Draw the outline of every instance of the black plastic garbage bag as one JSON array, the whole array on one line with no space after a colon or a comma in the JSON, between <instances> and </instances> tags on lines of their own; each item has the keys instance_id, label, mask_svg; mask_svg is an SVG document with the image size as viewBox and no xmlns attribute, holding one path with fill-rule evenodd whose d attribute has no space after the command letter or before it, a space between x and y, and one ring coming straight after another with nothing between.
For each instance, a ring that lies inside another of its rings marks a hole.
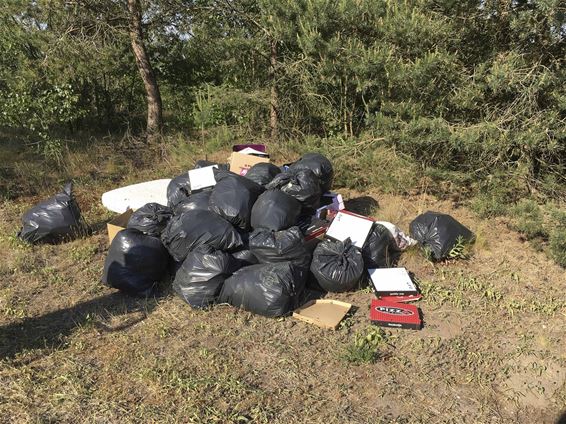
<instances>
[{"instance_id":1,"label":"black plastic garbage bag","mask_svg":"<svg viewBox=\"0 0 566 424\"><path fill-rule=\"evenodd\" d=\"M186 200L193 193L191 189L191 181L189 177L189 172L188 171L177 176L171 180L167 186L167 206L174 209L180 203ZM214 178L218 181L221 174L229 172L223 168L213 168ZM212 190L212 187L208 187L196 191L198 192ZM195 166L195 169L200 167L198 161ZM216 165L216 164L211 161L212 165Z\"/></svg>"},{"instance_id":2,"label":"black plastic garbage bag","mask_svg":"<svg viewBox=\"0 0 566 424\"><path fill-rule=\"evenodd\" d=\"M257 258L249 248L241 248L232 253L232 256L239 262L240 268L251 265L258 264L259 262Z\"/></svg>"},{"instance_id":3,"label":"black plastic garbage bag","mask_svg":"<svg viewBox=\"0 0 566 424\"><path fill-rule=\"evenodd\" d=\"M323 193L331 190L333 180L334 172L332 164L326 157L318 153L307 153L300 158L297 162L293 163L290 167L291 170L296 170L309 169L313 171L320 181L321 188Z\"/></svg>"},{"instance_id":4,"label":"black plastic garbage bag","mask_svg":"<svg viewBox=\"0 0 566 424\"><path fill-rule=\"evenodd\" d=\"M237 260L238 265L238 269L246 266L253 265L259 263L258 260L252 252L251 252L249 244L249 237L250 233L242 231L239 231L242 241L242 246L241 246L231 253L233 258Z\"/></svg>"},{"instance_id":5,"label":"black plastic garbage bag","mask_svg":"<svg viewBox=\"0 0 566 424\"><path fill-rule=\"evenodd\" d=\"M290 262L278 262L280 263L252 265L241 269L233 274L230 278L226 279L219 297L219 303L227 303L254 313L271 317L286 315L296 307L300 296L304 288L304 282L301 271Z\"/></svg>"},{"instance_id":6,"label":"black plastic garbage bag","mask_svg":"<svg viewBox=\"0 0 566 424\"><path fill-rule=\"evenodd\" d=\"M186 172L172 179L169 183L167 188L167 192L168 206L172 208L189 197L191 193L191 189L189 176L188 172Z\"/></svg>"},{"instance_id":7,"label":"black plastic garbage bag","mask_svg":"<svg viewBox=\"0 0 566 424\"><path fill-rule=\"evenodd\" d=\"M430 250L434 258L438 260L446 258L459 239L463 242L471 242L474 238L474 234L450 215L429 211L427 212L416 217L410 224L410 233L421 245Z\"/></svg>"},{"instance_id":8,"label":"black plastic garbage bag","mask_svg":"<svg viewBox=\"0 0 566 424\"><path fill-rule=\"evenodd\" d=\"M132 295L149 295L157 283L167 274L169 262L169 256L160 239L153 236L146 235L135 229L126 229L117 233L111 244L105 261L102 279L103 283Z\"/></svg>"},{"instance_id":9,"label":"black plastic garbage bag","mask_svg":"<svg viewBox=\"0 0 566 424\"><path fill-rule=\"evenodd\" d=\"M310 270L320 286L325 290L331 292L344 292L353 289L357 285L361 278L365 269L362 254L356 247L352 245L350 239L346 239L344 242L329 240L325 240L318 244L314 252Z\"/></svg>"},{"instance_id":10,"label":"black plastic garbage bag","mask_svg":"<svg viewBox=\"0 0 566 424\"><path fill-rule=\"evenodd\" d=\"M219 174L219 180L212 191L209 201L209 210L213 211L234 225L244 230L249 230L250 226L252 207L263 190L263 188L254 182L236 174Z\"/></svg>"},{"instance_id":11,"label":"black plastic garbage bag","mask_svg":"<svg viewBox=\"0 0 566 424\"><path fill-rule=\"evenodd\" d=\"M304 208L312 210L318 208L320 204L321 190L319 178L315 175L313 171L309 169L300 169L293 171L288 171L277 175L270 183L266 185L266 189L279 189L300 201Z\"/></svg>"},{"instance_id":12,"label":"black plastic garbage bag","mask_svg":"<svg viewBox=\"0 0 566 424\"><path fill-rule=\"evenodd\" d=\"M134 211L127 224L127 228L135 229L144 233L145 234L159 237L166 226L169 220L172 216L171 208L155 203L149 203Z\"/></svg>"},{"instance_id":13,"label":"black plastic garbage bag","mask_svg":"<svg viewBox=\"0 0 566 424\"><path fill-rule=\"evenodd\" d=\"M310 265L311 255L307 250L305 246L303 234L297 225L288 229L275 232L270 230L260 229L255 231L250 234L249 243L250 249L260 263L275 263L288 261L305 270L305 277Z\"/></svg>"},{"instance_id":14,"label":"black plastic garbage bag","mask_svg":"<svg viewBox=\"0 0 566 424\"><path fill-rule=\"evenodd\" d=\"M391 267L396 263L400 255L393 237L387 228L380 224L374 224L374 225L362 249L362 254L365 266L368 269Z\"/></svg>"},{"instance_id":15,"label":"black plastic garbage bag","mask_svg":"<svg viewBox=\"0 0 566 424\"><path fill-rule=\"evenodd\" d=\"M18 237L25 241L33 243L40 242L54 243L76 236L84 227L79 207L72 193L72 183L70 182L64 186L63 190L52 197L39 203L24 213L22 217L22 228L18 233Z\"/></svg>"},{"instance_id":16,"label":"black plastic garbage bag","mask_svg":"<svg viewBox=\"0 0 566 424\"><path fill-rule=\"evenodd\" d=\"M216 250L208 246L200 246L188 254L182 265L177 272L173 284L174 291L186 302L191 306L195 308L205 308L214 302L219 294L225 279L228 277L238 268L236 260L228 253Z\"/></svg>"},{"instance_id":17,"label":"black plastic garbage bag","mask_svg":"<svg viewBox=\"0 0 566 424\"><path fill-rule=\"evenodd\" d=\"M169 259L168 269L170 276L174 279L175 276L178 270L181 268L183 261L178 261L174 260L169 254Z\"/></svg>"},{"instance_id":18,"label":"black plastic garbage bag","mask_svg":"<svg viewBox=\"0 0 566 424\"><path fill-rule=\"evenodd\" d=\"M249 169L245 176L247 178L262 186L264 186L271 182L275 176L281 173L281 169L275 165L271 163L257 163Z\"/></svg>"},{"instance_id":19,"label":"black plastic garbage bag","mask_svg":"<svg viewBox=\"0 0 566 424\"><path fill-rule=\"evenodd\" d=\"M174 215L179 215L186 211L193 210L208 210L208 206L211 193L212 191L208 190L195 193L193 193L187 198L176 205L173 210Z\"/></svg>"},{"instance_id":20,"label":"black plastic garbage bag","mask_svg":"<svg viewBox=\"0 0 566 424\"><path fill-rule=\"evenodd\" d=\"M207 245L215 249L228 251L234 250L242 245L242 240L240 235L232 225L214 212L202 210L190 210L178 216L173 216L161 236L163 243L173 258L178 261L184 260L188 253L193 250L202 245Z\"/></svg>"},{"instance_id":21,"label":"black plastic garbage bag","mask_svg":"<svg viewBox=\"0 0 566 424\"><path fill-rule=\"evenodd\" d=\"M253 229L264 228L271 230L276 231L288 228L296 224L298 218L301 212L301 205L299 201L293 197L279 190L268 190L260 195L257 200L252 209L251 218L251 225Z\"/></svg>"}]
</instances>

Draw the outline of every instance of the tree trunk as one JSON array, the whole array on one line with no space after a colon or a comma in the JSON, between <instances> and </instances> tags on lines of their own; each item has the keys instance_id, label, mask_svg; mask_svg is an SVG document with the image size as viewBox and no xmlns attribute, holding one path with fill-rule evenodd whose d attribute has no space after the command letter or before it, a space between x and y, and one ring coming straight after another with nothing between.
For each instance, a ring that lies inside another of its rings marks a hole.
<instances>
[{"instance_id":1,"label":"tree trunk","mask_svg":"<svg viewBox=\"0 0 566 424\"><path fill-rule=\"evenodd\" d=\"M147 100L147 126L146 128L148 140L154 137L160 133L162 126L162 102L159 87L146 50L143 39L142 22L142 16L140 0L128 0L128 6L130 17L130 25L129 30L132 47L138 68L144 84Z\"/></svg>"},{"instance_id":2,"label":"tree trunk","mask_svg":"<svg viewBox=\"0 0 566 424\"><path fill-rule=\"evenodd\" d=\"M272 39L270 43L270 48L271 50L270 57L269 78L271 83L270 104L270 121L271 137L272 141L277 141L279 135L278 130L278 96L276 84L276 72L275 72L277 64L277 50L276 41Z\"/></svg>"}]
</instances>

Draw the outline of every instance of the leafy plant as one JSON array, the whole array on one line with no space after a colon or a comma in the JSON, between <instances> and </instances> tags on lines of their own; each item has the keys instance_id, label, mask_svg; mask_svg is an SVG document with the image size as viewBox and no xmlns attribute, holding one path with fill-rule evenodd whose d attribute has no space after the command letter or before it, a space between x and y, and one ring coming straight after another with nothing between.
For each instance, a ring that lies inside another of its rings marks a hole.
<instances>
[{"instance_id":1,"label":"leafy plant","mask_svg":"<svg viewBox=\"0 0 566 424\"><path fill-rule=\"evenodd\" d=\"M456 240L454 245L448 254L448 259L467 259L470 257L470 253L469 249L470 243L460 235Z\"/></svg>"},{"instance_id":2,"label":"leafy plant","mask_svg":"<svg viewBox=\"0 0 566 424\"><path fill-rule=\"evenodd\" d=\"M379 350L388 340L388 336L380 327L370 327L363 331L359 331L355 333L353 342L347 347L343 357L346 361L358 364L363 363L374 363L384 355Z\"/></svg>"}]
</instances>

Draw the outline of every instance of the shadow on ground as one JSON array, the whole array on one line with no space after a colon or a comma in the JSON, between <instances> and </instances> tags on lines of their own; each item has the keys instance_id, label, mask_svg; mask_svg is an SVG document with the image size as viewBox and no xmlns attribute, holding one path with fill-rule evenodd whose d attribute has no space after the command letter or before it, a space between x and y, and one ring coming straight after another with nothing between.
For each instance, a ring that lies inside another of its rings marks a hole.
<instances>
[{"instance_id":1,"label":"shadow on ground","mask_svg":"<svg viewBox=\"0 0 566 424\"><path fill-rule=\"evenodd\" d=\"M373 212L379 207L378 201L369 196L362 196L354 198L345 201L345 206L346 210L363 215L369 215Z\"/></svg>"},{"instance_id":2,"label":"shadow on ground","mask_svg":"<svg viewBox=\"0 0 566 424\"><path fill-rule=\"evenodd\" d=\"M15 357L18 353L33 349L56 348L64 344L65 338L82 326L92 323L101 331L110 332L123 330L144 320L154 310L158 303L158 299L154 298L141 299L128 297L118 291L110 294L79 303L71 307L51 312L41 316L28 318L0 327L0 359ZM117 326L112 327L102 323L110 318L118 315L129 315Z\"/></svg>"}]
</instances>

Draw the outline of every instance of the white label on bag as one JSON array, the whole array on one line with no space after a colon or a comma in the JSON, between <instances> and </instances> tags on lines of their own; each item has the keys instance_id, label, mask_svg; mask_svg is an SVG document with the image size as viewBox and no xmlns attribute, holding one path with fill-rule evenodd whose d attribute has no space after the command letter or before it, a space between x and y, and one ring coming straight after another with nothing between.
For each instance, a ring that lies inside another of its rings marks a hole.
<instances>
[{"instance_id":1,"label":"white label on bag","mask_svg":"<svg viewBox=\"0 0 566 424\"><path fill-rule=\"evenodd\" d=\"M209 187L216 185L216 181L214 175L213 169L219 167L216 165L215 165L194 169L188 171L190 183L191 190L194 191Z\"/></svg>"}]
</instances>

